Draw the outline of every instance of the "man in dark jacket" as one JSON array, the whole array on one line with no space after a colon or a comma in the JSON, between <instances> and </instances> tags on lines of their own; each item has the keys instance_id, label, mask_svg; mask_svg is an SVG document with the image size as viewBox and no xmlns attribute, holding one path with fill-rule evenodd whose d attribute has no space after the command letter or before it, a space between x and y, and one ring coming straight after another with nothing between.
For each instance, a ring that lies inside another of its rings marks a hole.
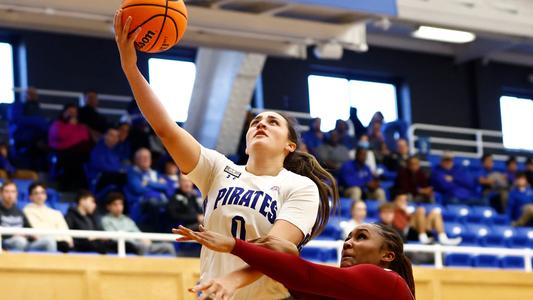
<instances>
[{"instance_id":1,"label":"man in dark jacket","mask_svg":"<svg viewBox=\"0 0 533 300\"><path fill-rule=\"evenodd\" d=\"M408 194L411 201L418 202L434 202L433 188L429 185L429 177L420 167L420 163L417 157L412 156L407 161L407 167L401 168L395 180L394 190L400 194Z\"/></svg>"},{"instance_id":2,"label":"man in dark jacket","mask_svg":"<svg viewBox=\"0 0 533 300\"><path fill-rule=\"evenodd\" d=\"M203 223L204 216L200 207L197 201L197 196L194 190L192 181L184 174L180 174L179 181L179 188L176 193L171 199L168 204L168 211L171 223L172 226L177 227L179 224L194 230L198 230L198 226Z\"/></svg>"},{"instance_id":3,"label":"man in dark jacket","mask_svg":"<svg viewBox=\"0 0 533 300\"><path fill-rule=\"evenodd\" d=\"M75 230L89 230L93 231L98 230L103 230L95 213L96 207L95 197L89 192L83 191L76 197L77 206L69 209L65 217L65 219L70 229ZM74 238L74 250L81 252L97 252L103 254L116 251L116 245L111 241L107 241L91 238Z\"/></svg>"}]
</instances>

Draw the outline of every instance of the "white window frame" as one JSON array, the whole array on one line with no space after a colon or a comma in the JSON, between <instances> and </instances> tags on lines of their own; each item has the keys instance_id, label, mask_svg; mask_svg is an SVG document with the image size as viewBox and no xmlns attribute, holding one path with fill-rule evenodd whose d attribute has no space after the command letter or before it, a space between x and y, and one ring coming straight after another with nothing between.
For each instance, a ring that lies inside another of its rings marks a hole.
<instances>
[{"instance_id":1,"label":"white window frame","mask_svg":"<svg viewBox=\"0 0 533 300\"><path fill-rule=\"evenodd\" d=\"M15 99L14 86L14 63L13 48L12 44L4 42L0 42L0 103L13 103Z\"/></svg>"}]
</instances>

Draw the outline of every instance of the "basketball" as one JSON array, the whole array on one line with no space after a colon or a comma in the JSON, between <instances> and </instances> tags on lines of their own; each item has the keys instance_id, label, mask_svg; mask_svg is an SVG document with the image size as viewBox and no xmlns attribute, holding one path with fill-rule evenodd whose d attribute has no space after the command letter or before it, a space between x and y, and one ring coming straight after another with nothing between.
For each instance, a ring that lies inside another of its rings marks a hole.
<instances>
[{"instance_id":1,"label":"basketball","mask_svg":"<svg viewBox=\"0 0 533 300\"><path fill-rule=\"evenodd\" d=\"M183 0L123 0L121 7L123 11L122 16L123 25L128 17L132 16L132 22L130 28L130 35L139 27L143 28L135 42L136 50L149 53L155 53L164 51L169 49L179 42L186 30L187 26L187 10Z\"/></svg>"}]
</instances>

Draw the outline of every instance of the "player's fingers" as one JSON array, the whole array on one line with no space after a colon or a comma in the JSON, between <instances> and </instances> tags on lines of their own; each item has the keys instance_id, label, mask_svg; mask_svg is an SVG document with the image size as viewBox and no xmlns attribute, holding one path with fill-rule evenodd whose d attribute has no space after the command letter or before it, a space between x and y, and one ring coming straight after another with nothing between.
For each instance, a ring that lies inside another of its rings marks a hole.
<instances>
[{"instance_id":1,"label":"player's fingers","mask_svg":"<svg viewBox=\"0 0 533 300\"><path fill-rule=\"evenodd\" d=\"M123 27L123 32L122 30L123 37L128 37L128 33L129 33L132 20L132 17L130 16L128 16Z\"/></svg>"},{"instance_id":2,"label":"player's fingers","mask_svg":"<svg viewBox=\"0 0 533 300\"><path fill-rule=\"evenodd\" d=\"M180 238L176 238L177 243L178 242L191 241L192 239L188 237L178 237Z\"/></svg>"},{"instance_id":3,"label":"player's fingers","mask_svg":"<svg viewBox=\"0 0 533 300\"><path fill-rule=\"evenodd\" d=\"M134 32L128 39L128 43L132 43L136 40L142 29L141 27L138 27Z\"/></svg>"},{"instance_id":4,"label":"player's fingers","mask_svg":"<svg viewBox=\"0 0 533 300\"><path fill-rule=\"evenodd\" d=\"M121 11L120 9L116 11L114 17L114 27L115 35L118 37L120 34L122 29L120 15L121 17Z\"/></svg>"},{"instance_id":5,"label":"player's fingers","mask_svg":"<svg viewBox=\"0 0 533 300\"><path fill-rule=\"evenodd\" d=\"M199 227L199 231L201 232L205 232L206 230L204 226L200 224Z\"/></svg>"}]
</instances>

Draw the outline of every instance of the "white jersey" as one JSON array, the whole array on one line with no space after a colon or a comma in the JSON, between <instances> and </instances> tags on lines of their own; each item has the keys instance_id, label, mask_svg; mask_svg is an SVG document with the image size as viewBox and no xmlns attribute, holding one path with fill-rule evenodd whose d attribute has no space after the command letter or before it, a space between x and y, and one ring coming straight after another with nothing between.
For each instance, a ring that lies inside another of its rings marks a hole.
<instances>
[{"instance_id":1,"label":"white jersey","mask_svg":"<svg viewBox=\"0 0 533 300\"><path fill-rule=\"evenodd\" d=\"M236 165L220 153L202 147L198 163L194 170L188 175L200 190L204 199L205 226L208 230L245 240L252 239L267 235L277 220L283 219L294 225L301 230L305 238L308 238L317 218L319 203L319 195L318 188L312 180L284 169L276 176L257 176L247 172L244 166ZM226 253L219 253L203 247L201 253L201 281L205 282L211 279L223 276L247 266L239 257ZM289 296L288 291L280 284L264 276L255 282L237 291L232 299L283 299Z\"/></svg>"}]
</instances>

